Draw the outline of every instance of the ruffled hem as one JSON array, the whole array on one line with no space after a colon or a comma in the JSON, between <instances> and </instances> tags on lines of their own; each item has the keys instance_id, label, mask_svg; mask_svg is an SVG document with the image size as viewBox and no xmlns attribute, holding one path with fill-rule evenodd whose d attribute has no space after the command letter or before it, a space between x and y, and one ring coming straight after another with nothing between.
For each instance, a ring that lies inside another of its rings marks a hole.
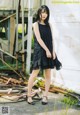
<instances>
[{"instance_id":1,"label":"ruffled hem","mask_svg":"<svg viewBox=\"0 0 80 115\"><path fill-rule=\"evenodd\" d=\"M34 63L32 68L34 69L32 70L41 69L54 69L54 64L46 65L48 64L43 65L40 61L39 59L38 61L37 61Z\"/></svg>"}]
</instances>

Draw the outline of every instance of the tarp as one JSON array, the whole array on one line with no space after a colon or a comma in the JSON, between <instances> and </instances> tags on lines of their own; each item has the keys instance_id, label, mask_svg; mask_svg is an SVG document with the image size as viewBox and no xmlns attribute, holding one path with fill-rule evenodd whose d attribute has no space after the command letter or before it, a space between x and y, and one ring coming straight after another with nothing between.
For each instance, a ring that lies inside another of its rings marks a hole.
<instances>
[{"instance_id":1,"label":"tarp","mask_svg":"<svg viewBox=\"0 0 80 115\"><path fill-rule=\"evenodd\" d=\"M54 70L52 70L52 76L51 74L52 83L56 85L57 86L61 87L65 89L69 89L76 92L80 94L80 52L80 20L80 4L61 4L52 4L51 2L50 6L51 12L51 16L50 21L53 27L53 33L55 41L55 48L59 59L62 63L63 66L61 70L59 71L54 72Z\"/></svg>"}]
</instances>

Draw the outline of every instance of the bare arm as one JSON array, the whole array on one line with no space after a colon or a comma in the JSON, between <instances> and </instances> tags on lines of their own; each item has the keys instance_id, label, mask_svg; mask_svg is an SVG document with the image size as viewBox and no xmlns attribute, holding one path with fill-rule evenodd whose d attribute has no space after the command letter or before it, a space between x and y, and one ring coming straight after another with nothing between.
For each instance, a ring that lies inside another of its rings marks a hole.
<instances>
[{"instance_id":1,"label":"bare arm","mask_svg":"<svg viewBox=\"0 0 80 115\"><path fill-rule=\"evenodd\" d=\"M38 26L38 23L36 21L33 25L33 30L35 34L37 40L40 45L46 52L47 57L51 58L51 54L49 50L41 38Z\"/></svg>"}]
</instances>

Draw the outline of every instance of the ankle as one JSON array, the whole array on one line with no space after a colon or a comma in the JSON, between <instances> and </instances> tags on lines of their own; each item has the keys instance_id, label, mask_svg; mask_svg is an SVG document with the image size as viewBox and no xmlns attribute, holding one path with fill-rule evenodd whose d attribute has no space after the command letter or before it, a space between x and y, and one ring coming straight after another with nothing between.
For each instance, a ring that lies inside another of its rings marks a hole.
<instances>
[{"instance_id":1,"label":"ankle","mask_svg":"<svg viewBox=\"0 0 80 115\"><path fill-rule=\"evenodd\" d=\"M27 101L33 102L31 101L33 101L31 96L28 96Z\"/></svg>"},{"instance_id":2,"label":"ankle","mask_svg":"<svg viewBox=\"0 0 80 115\"><path fill-rule=\"evenodd\" d=\"M48 99L47 96L43 96L42 103L44 105L46 105L48 103Z\"/></svg>"},{"instance_id":3,"label":"ankle","mask_svg":"<svg viewBox=\"0 0 80 115\"><path fill-rule=\"evenodd\" d=\"M32 97L31 94L27 94L27 97Z\"/></svg>"},{"instance_id":4,"label":"ankle","mask_svg":"<svg viewBox=\"0 0 80 115\"><path fill-rule=\"evenodd\" d=\"M47 95L43 95L43 97L48 98L48 96Z\"/></svg>"},{"instance_id":5,"label":"ankle","mask_svg":"<svg viewBox=\"0 0 80 115\"><path fill-rule=\"evenodd\" d=\"M48 99L48 96L44 96L42 97Z\"/></svg>"},{"instance_id":6,"label":"ankle","mask_svg":"<svg viewBox=\"0 0 80 115\"><path fill-rule=\"evenodd\" d=\"M32 99L32 96L27 96L28 99Z\"/></svg>"}]
</instances>

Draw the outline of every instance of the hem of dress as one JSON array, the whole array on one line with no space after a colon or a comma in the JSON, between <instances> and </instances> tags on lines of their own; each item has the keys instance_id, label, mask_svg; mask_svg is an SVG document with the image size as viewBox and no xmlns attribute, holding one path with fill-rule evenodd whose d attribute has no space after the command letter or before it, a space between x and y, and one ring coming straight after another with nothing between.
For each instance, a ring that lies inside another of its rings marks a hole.
<instances>
[{"instance_id":1,"label":"hem of dress","mask_svg":"<svg viewBox=\"0 0 80 115\"><path fill-rule=\"evenodd\" d=\"M36 70L41 69L41 70L48 69L54 69L56 67L40 67L34 68L33 66L32 70Z\"/></svg>"}]
</instances>

